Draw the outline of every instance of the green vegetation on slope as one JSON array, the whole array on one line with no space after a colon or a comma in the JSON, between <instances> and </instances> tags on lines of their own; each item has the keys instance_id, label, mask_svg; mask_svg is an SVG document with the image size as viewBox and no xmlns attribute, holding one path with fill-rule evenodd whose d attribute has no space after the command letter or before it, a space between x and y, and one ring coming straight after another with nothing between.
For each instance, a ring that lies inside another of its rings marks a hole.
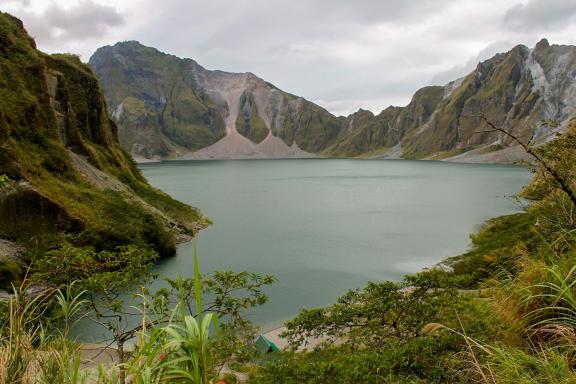
<instances>
[{"instance_id":1,"label":"green vegetation on slope","mask_svg":"<svg viewBox=\"0 0 576 384\"><path fill-rule=\"evenodd\" d=\"M175 253L176 235L190 235L206 223L197 210L175 201L147 183L131 158L119 145L116 125L108 118L105 102L96 79L90 68L73 55L46 55L36 50L34 42L27 34L21 22L3 12L0 16L0 173L4 181L0 193L0 238L21 242L28 250L21 260L30 264L48 248L67 242L100 250L113 250L117 247L130 244L153 249L163 257Z\"/></svg>"},{"instance_id":2,"label":"green vegetation on slope","mask_svg":"<svg viewBox=\"0 0 576 384\"><path fill-rule=\"evenodd\" d=\"M27 282L14 289L14 294L5 302L0 300L0 383L75 383L94 382L112 384L141 383L158 384L167 382L209 384L221 375L219 367L226 363L241 363L254 356L255 350L245 345L254 337L254 327L243 316L245 310L264 304L267 299L261 288L273 281L272 277L246 273L216 272L212 275L200 275L197 256L194 256L194 278L167 280L168 286L155 292L150 292L150 266L155 254L133 246L125 247L117 252L100 252L95 255L86 250L67 246L49 253L45 265L39 266L42 273L51 275L50 280L61 284L61 288L48 289L40 297L27 294ZM115 345L115 354L110 350L102 351L114 359L100 361L96 355L92 369L87 363L91 358L86 356L84 347L70 339L74 325L85 316L109 330ZM128 309L123 301L126 288L135 286L139 289L138 304ZM63 261L61 273L50 268L53 260ZM135 323L125 322L134 312L142 314ZM97 279L90 273L90 269L103 269ZM130 352L125 350L125 343L135 340ZM204 302L203 295L212 298L213 302Z\"/></svg>"},{"instance_id":3,"label":"green vegetation on slope","mask_svg":"<svg viewBox=\"0 0 576 384\"><path fill-rule=\"evenodd\" d=\"M259 143L265 139L269 132L269 131L265 123L259 115L256 104L251 94L244 93L240 99L240 110L236 122L236 127L238 132L255 143Z\"/></svg>"},{"instance_id":4,"label":"green vegetation on slope","mask_svg":"<svg viewBox=\"0 0 576 384\"><path fill-rule=\"evenodd\" d=\"M430 86L421 89L415 93L410 103L405 107L388 107L375 117L371 112L361 110L347 118L348 122L348 129L343 132L340 140L334 145L326 150L326 154L332 156L358 156L373 152L382 152L400 143L404 137L409 136L417 129L426 124L441 101L444 94L444 87L438 86Z\"/></svg>"},{"instance_id":5,"label":"green vegetation on slope","mask_svg":"<svg viewBox=\"0 0 576 384\"><path fill-rule=\"evenodd\" d=\"M190 60L182 60L174 56L168 55L135 42L124 42L111 47L102 47L92 56L90 64L97 74L104 90L108 104L114 112L114 116L120 127L120 140L123 146L132 153L146 158L174 156L179 149L196 150L214 143L225 135L225 122L211 97L204 93L196 83L193 74L194 63ZM124 60L117 60L116 56L122 56Z\"/></svg>"}]
</instances>

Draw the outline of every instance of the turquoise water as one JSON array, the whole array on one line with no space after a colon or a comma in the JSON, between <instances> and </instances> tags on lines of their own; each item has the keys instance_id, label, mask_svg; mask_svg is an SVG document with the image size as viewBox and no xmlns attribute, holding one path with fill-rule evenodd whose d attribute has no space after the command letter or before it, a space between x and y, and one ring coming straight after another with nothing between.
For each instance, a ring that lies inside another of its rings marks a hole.
<instances>
[{"instance_id":1,"label":"turquoise water","mask_svg":"<svg viewBox=\"0 0 576 384\"><path fill-rule=\"evenodd\" d=\"M530 174L526 169L510 166L458 164L421 161L387 160L314 160L185 161L142 164L141 169L150 182L175 198L200 208L215 224L200 233L198 240L201 268L205 272L217 270L242 270L274 274L279 281L267 290L270 302L247 316L264 328L271 328L296 314L300 308L327 305L348 289L360 287L369 281L389 279L398 280L404 275L429 267L447 257L459 254L467 249L470 234L489 218L519 211L520 207L510 196L518 192L530 179ZM180 245L176 257L164 261L155 269L161 276L192 275L192 244Z\"/></svg>"}]
</instances>

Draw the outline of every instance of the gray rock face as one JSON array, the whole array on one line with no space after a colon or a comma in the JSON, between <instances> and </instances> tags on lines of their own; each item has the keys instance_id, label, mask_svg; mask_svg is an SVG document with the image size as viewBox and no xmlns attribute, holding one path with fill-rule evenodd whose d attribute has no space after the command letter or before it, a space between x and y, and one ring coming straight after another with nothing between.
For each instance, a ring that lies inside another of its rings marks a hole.
<instances>
[{"instance_id":1,"label":"gray rock face","mask_svg":"<svg viewBox=\"0 0 576 384\"><path fill-rule=\"evenodd\" d=\"M530 54L527 60L527 66L532 76L533 84L533 91L539 94L542 104L542 110L541 115L543 119L564 122L576 114L576 47L572 46L550 46L547 40L544 39L537 44Z\"/></svg>"},{"instance_id":2,"label":"gray rock face","mask_svg":"<svg viewBox=\"0 0 576 384\"><path fill-rule=\"evenodd\" d=\"M338 119L316 105L298 97L288 94L250 73L233 73L207 70L192 60L176 58L135 42L124 42L98 49L89 61L100 80L112 115L119 126L119 135L122 143L136 158L176 158L187 159L308 157L328 146L338 133ZM249 127L239 131L238 126Z\"/></svg>"}]
</instances>

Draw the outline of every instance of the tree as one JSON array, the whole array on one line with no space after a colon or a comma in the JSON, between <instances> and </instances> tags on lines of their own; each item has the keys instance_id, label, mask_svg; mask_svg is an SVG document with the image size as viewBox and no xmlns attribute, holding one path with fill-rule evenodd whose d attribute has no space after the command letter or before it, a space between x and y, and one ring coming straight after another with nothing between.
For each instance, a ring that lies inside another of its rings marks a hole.
<instances>
[{"instance_id":1,"label":"tree","mask_svg":"<svg viewBox=\"0 0 576 384\"><path fill-rule=\"evenodd\" d=\"M309 338L340 340L353 347L381 347L392 339L405 340L418 336L423 325L437 320L438 307L454 299L455 291L447 274L437 270L431 270L412 276L408 276L400 283L387 281L380 283L370 283L362 290L352 290L339 298L336 303L328 307L302 311L297 317L286 323L287 329L284 336L288 338L294 347L304 345Z\"/></svg>"}]
</instances>

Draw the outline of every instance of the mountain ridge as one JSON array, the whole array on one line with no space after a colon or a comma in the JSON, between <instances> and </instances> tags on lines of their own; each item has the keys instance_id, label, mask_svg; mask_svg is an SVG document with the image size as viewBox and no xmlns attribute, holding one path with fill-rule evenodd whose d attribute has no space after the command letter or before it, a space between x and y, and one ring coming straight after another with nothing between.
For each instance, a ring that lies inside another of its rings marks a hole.
<instances>
[{"instance_id":1,"label":"mountain ridge","mask_svg":"<svg viewBox=\"0 0 576 384\"><path fill-rule=\"evenodd\" d=\"M121 143L137 158L204 159L314 157L364 157L509 162L524 157L510 140L495 133L476 133L483 124L477 115L483 114L526 141L533 139L538 143L547 141L558 131L563 129L576 111L576 47L550 44L543 38L533 49L520 45L482 62L468 75L441 86L426 86L416 91L409 104L403 107L389 106L376 115L362 109L348 116L334 116L323 108L301 97L290 94L249 72L237 73L206 69L192 59L182 59L132 41L99 48L89 60L101 82L109 107L119 126ZM210 117L199 120L184 89L168 95L164 89L170 81L183 85L210 109ZM187 141L170 132L178 128L184 135L212 129L212 135L207 141L194 135ZM158 108L163 102L170 105L172 115L188 111L188 117L178 123L166 117L165 111ZM148 71L149 78L144 81L137 78L140 71ZM168 141L165 151L155 149L156 143ZM158 62L170 61L170 68L158 69ZM167 76L166 71L176 71L176 80Z\"/></svg>"},{"instance_id":2,"label":"mountain ridge","mask_svg":"<svg viewBox=\"0 0 576 384\"><path fill-rule=\"evenodd\" d=\"M121 140L135 157L159 158L170 157L183 158L244 157L261 158L270 156L272 151L275 156L284 157L314 156L310 152L318 151L327 145L335 137L337 124L332 124L333 128L326 130L319 120L338 120L324 109L303 99L287 93L250 73L233 73L207 70L192 59L180 59L131 41L99 48L90 60L90 64L100 77L111 113L122 128L120 135ZM198 119L198 102L210 106L209 118ZM252 104L249 109L243 108L244 119L238 119L241 99ZM151 144L160 142L167 143L162 150L149 151ZM254 133L258 135L258 144L246 137ZM208 128L213 128L211 137L201 136ZM182 128L176 135L173 129ZM238 125L245 136L238 132Z\"/></svg>"}]
</instances>

